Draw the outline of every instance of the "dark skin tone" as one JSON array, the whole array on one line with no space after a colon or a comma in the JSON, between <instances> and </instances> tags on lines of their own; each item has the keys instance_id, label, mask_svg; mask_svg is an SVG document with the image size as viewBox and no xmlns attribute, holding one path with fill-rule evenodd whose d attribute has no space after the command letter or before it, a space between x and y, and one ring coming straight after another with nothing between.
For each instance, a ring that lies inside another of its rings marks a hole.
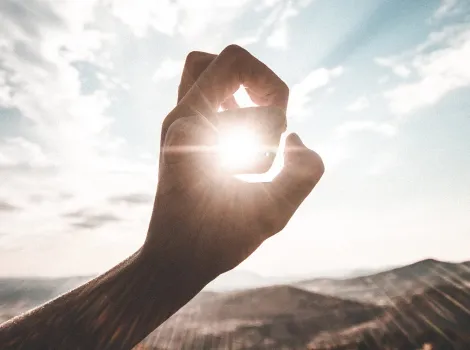
<instances>
[{"instance_id":1,"label":"dark skin tone","mask_svg":"<svg viewBox=\"0 0 470 350\"><path fill-rule=\"evenodd\" d=\"M158 188L146 240L139 250L116 267L86 284L0 326L0 349L131 349L192 298L208 283L221 274L237 266L258 248L262 242L283 229L296 210L321 178L324 170L321 158L314 152L305 147L296 134L288 135L286 142L284 168L271 183L249 183L239 180L223 170L212 152L208 151L217 141L217 117L213 115L221 105L225 108L237 108L233 93L243 84L254 103L263 106L274 106L283 111L287 109L288 87L270 69L242 48L231 44L218 55L192 51L187 57L178 93L178 103L165 119L162 125ZM279 113L271 119L263 115L269 128L279 133L285 130L285 114Z\"/></svg>"}]
</instances>

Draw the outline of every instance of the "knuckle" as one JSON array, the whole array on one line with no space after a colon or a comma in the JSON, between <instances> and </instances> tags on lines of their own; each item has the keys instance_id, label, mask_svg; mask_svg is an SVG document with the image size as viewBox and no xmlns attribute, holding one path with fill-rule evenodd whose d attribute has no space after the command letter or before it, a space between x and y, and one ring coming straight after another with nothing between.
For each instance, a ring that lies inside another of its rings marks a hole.
<instances>
[{"instance_id":1,"label":"knuckle","mask_svg":"<svg viewBox=\"0 0 470 350\"><path fill-rule=\"evenodd\" d=\"M200 51L192 51L187 54L185 62L185 65L190 65L197 61L206 55L206 54Z\"/></svg>"},{"instance_id":2,"label":"knuckle","mask_svg":"<svg viewBox=\"0 0 470 350\"><path fill-rule=\"evenodd\" d=\"M247 51L245 49L238 45L234 44L231 44L224 48L224 49L221 53L221 55L226 56L235 56L246 55L247 53Z\"/></svg>"},{"instance_id":3,"label":"knuckle","mask_svg":"<svg viewBox=\"0 0 470 350\"><path fill-rule=\"evenodd\" d=\"M168 131L166 139L166 144L171 145L175 143L180 143L181 141L186 139L188 135L188 129L187 125L189 117L185 117L179 119L175 121L168 127Z\"/></svg>"},{"instance_id":4,"label":"knuckle","mask_svg":"<svg viewBox=\"0 0 470 350\"><path fill-rule=\"evenodd\" d=\"M208 124L208 120L202 116L197 115L193 116L179 118L170 125L166 140L169 145L175 144L188 145L211 142L214 137L211 129Z\"/></svg>"}]
</instances>

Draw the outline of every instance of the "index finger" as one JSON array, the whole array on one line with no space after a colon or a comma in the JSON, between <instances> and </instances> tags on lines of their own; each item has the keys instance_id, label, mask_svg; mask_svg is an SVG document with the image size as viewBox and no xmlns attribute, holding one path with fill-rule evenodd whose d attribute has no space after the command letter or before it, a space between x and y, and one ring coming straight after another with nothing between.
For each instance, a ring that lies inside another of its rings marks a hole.
<instances>
[{"instance_id":1,"label":"index finger","mask_svg":"<svg viewBox=\"0 0 470 350\"><path fill-rule=\"evenodd\" d=\"M193 51L188 54L186 58L180 83L178 89L178 97L177 102L179 103L202 73L217 56L217 55L209 53L198 51Z\"/></svg>"},{"instance_id":2,"label":"index finger","mask_svg":"<svg viewBox=\"0 0 470 350\"><path fill-rule=\"evenodd\" d=\"M242 84L245 86L250 97L255 103L261 106L277 106L285 111L287 108L289 90L286 84L270 69L263 63L257 59L246 50L236 45L230 45L221 52L209 65L202 73L187 93L180 102L180 105L187 107L195 114L201 114L208 117L217 110L221 103L228 97L234 94Z\"/></svg>"}]
</instances>

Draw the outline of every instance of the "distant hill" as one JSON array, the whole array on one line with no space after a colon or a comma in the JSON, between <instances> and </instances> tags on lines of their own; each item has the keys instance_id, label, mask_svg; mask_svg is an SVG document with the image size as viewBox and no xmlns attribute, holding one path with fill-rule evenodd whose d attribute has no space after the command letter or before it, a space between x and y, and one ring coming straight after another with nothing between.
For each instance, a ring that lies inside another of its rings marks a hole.
<instances>
[{"instance_id":1,"label":"distant hill","mask_svg":"<svg viewBox=\"0 0 470 350\"><path fill-rule=\"evenodd\" d=\"M48 278L0 278L0 305L24 305L28 307L32 307L49 300L75 287L84 283L93 277L88 276L82 277Z\"/></svg>"},{"instance_id":2,"label":"distant hill","mask_svg":"<svg viewBox=\"0 0 470 350\"><path fill-rule=\"evenodd\" d=\"M86 276L82 277L52 278L0 278L0 322L5 321L14 316L52 299L84 283L92 278L91 276Z\"/></svg>"},{"instance_id":3,"label":"distant hill","mask_svg":"<svg viewBox=\"0 0 470 350\"><path fill-rule=\"evenodd\" d=\"M383 316L370 323L361 326L356 325L342 331L331 334L316 337L309 345L308 349L357 349L361 350L385 348L409 350L421 349L424 344L432 344L433 349L470 349L470 288L460 285L445 284L427 290L414 296L408 300L402 300L395 305L393 309L389 309Z\"/></svg>"},{"instance_id":4,"label":"distant hill","mask_svg":"<svg viewBox=\"0 0 470 350\"><path fill-rule=\"evenodd\" d=\"M385 348L411 350L420 349L425 342L435 344L434 349L470 349L470 262L451 263L428 259L413 264L376 273L347 279L319 278L299 282L226 292L216 292L204 290L143 341L136 349L303 349L360 350ZM74 277L53 279L0 279L0 322L52 298L83 283L92 277ZM221 284L236 287L232 282L238 280L247 285L257 285L269 282L256 275L237 273Z\"/></svg>"},{"instance_id":5,"label":"distant hill","mask_svg":"<svg viewBox=\"0 0 470 350\"><path fill-rule=\"evenodd\" d=\"M327 278L307 280L296 283L293 285L307 290L330 295L362 301L371 302L383 305L389 304L393 304L395 298L418 293L430 287L443 284L451 283L459 283L470 280L470 262L456 263L444 262L432 259L426 259L413 264L369 275L346 279L337 279Z\"/></svg>"},{"instance_id":6,"label":"distant hill","mask_svg":"<svg viewBox=\"0 0 470 350\"><path fill-rule=\"evenodd\" d=\"M149 336L142 344L150 349L169 349L198 348L225 349L229 340L232 349L256 349L263 347L274 349L289 348L305 348L315 334L325 330L340 330L352 324L367 322L383 315L384 309L380 307L313 293L290 286L281 285L238 292L226 293L205 297L198 302L193 301L167 321L163 326ZM233 344L243 344L240 348Z\"/></svg>"}]
</instances>

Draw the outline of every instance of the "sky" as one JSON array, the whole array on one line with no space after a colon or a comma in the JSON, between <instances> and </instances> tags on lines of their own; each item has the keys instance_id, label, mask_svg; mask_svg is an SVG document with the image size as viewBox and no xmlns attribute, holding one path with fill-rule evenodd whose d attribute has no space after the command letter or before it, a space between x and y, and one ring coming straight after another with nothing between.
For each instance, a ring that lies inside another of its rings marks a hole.
<instances>
[{"instance_id":1,"label":"sky","mask_svg":"<svg viewBox=\"0 0 470 350\"><path fill-rule=\"evenodd\" d=\"M331 271L399 265L430 257L452 261L470 260L470 3L466 0L288 0L177 0L63 0L1 0L0 5L0 221L0 276L60 276L102 273L134 252L143 243L156 188L160 123L174 105L185 56L193 50L217 53L232 42L241 45L273 69L291 87L288 114L289 129L299 133L307 145L321 154L327 170L319 184L283 231L266 242L238 268L266 276L315 275Z\"/></svg>"}]
</instances>

